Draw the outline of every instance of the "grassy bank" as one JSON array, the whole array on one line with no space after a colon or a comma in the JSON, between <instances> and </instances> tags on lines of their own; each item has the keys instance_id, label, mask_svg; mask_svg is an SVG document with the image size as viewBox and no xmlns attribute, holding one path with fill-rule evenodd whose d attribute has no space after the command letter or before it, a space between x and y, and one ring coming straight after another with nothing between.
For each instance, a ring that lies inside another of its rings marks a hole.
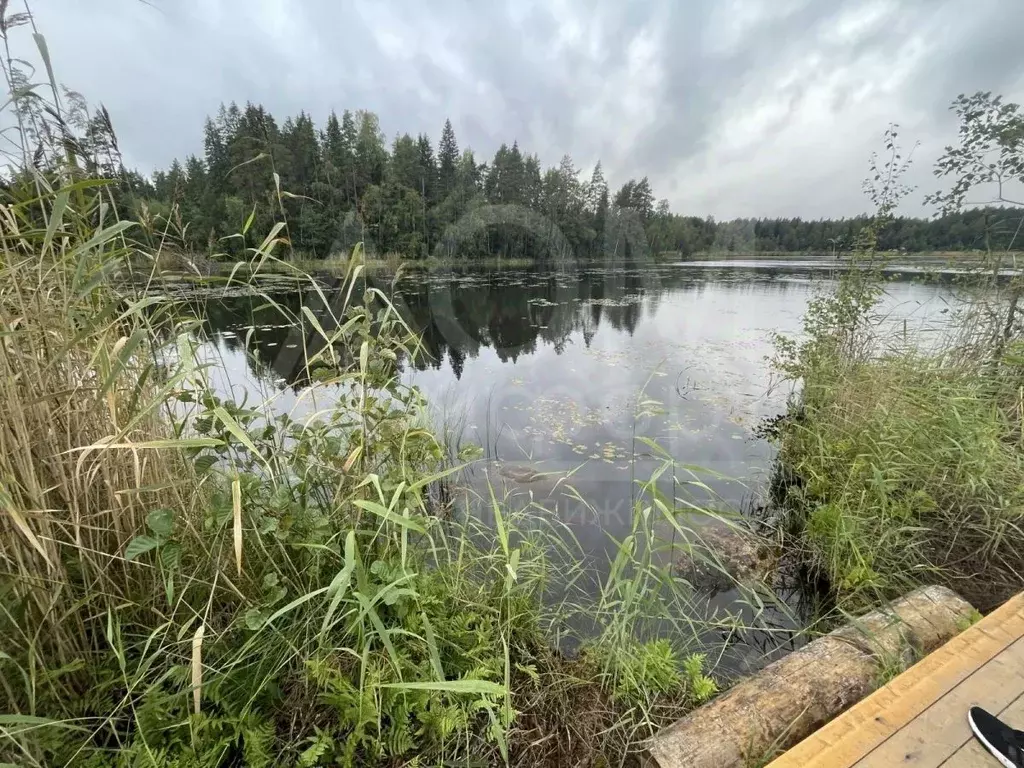
<instances>
[{"instance_id":1,"label":"grassy bank","mask_svg":"<svg viewBox=\"0 0 1024 768\"><path fill-rule=\"evenodd\" d=\"M323 311L292 315L265 294L263 300L317 341L306 352L307 402L320 390L335 404L299 422L267 402L236 404L216 397L198 353L203 308L134 292L154 279L163 259L135 241L136 224L118 220L97 181L73 181L73 169L12 188L0 211L4 224L0 253L0 407L9 415L0 434L0 498L5 512L0 550L0 680L0 759L16 765L153 766L475 764L620 764L639 752L644 737L717 691L701 655L691 588L655 557L654 522L662 517L682 532L673 503L640 484L632 532L620 545L611 574L594 594L574 590L583 558L549 522L493 498L483 500L488 516L457 514L451 503L458 468L431 429L421 393L401 382L399 362L417 354L417 340L384 295L371 288L357 300L347 288L319 299ZM581 618L595 630L571 659L557 650L557 638ZM272 237L251 246L251 263L274 263L284 241ZM655 624L675 626L671 640L641 640ZM363 266L356 257L345 274L345 286L353 286ZM545 597L553 590L565 596L555 605ZM135 271L131 283L111 279Z\"/></svg>"},{"instance_id":2,"label":"grassy bank","mask_svg":"<svg viewBox=\"0 0 1024 768\"><path fill-rule=\"evenodd\" d=\"M491 257L468 260L436 258L408 259L399 254L393 253L383 257L366 257L361 254L357 262L366 270L396 271L400 268L405 269L441 269L446 268L501 269L524 268L533 266L538 262L529 258L505 258ZM263 266L263 271L303 272L313 274L330 273L334 274L345 273L355 266L351 256L341 255L325 259L290 258L279 266L276 262ZM220 271L230 271L235 265L223 265Z\"/></svg>"},{"instance_id":3,"label":"grassy bank","mask_svg":"<svg viewBox=\"0 0 1024 768\"><path fill-rule=\"evenodd\" d=\"M779 500L789 511L788 523L808 564L826 577L839 595L857 602L874 602L920 584L946 583L982 608L989 608L1021 589L1024 555L1019 545L1024 521L1024 443L1021 438L1024 349L1012 299L1021 288L1013 283L1001 287L977 274L970 296L965 296L941 342L925 351L908 342L904 333L873 311L884 283L869 271L845 277L836 292L813 303L806 319L803 341L782 340L778 365L803 387L780 428Z\"/></svg>"},{"instance_id":4,"label":"grassy bank","mask_svg":"<svg viewBox=\"0 0 1024 768\"><path fill-rule=\"evenodd\" d=\"M788 528L806 563L826 578L839 596L853 602L873 602L921 583L947 583L984 611L1024 587L1024 550L1020 546L1024 516L1024 349L1024 277L999 273L1017 262L1013 251L976 253L928 338L915 339L876 309L886 286L883 274L888 254L877 252L879 234L892 225L900 199L911 191L901 182L910 162L902 156L894 127L889 129L884 158L873 157L865 189L878 208L878 216L859 236L854 262L833 291L810 302L800 338L778 338L776 363L781 372L800 385L799 393L777 429L780 450L775 481L777 500L788 512ZM929 197L944 212L962 210L968 195L996 178L1020 180L1024 150L1024 118L1017 107L986 94L959 97L952 106L960 119L959 146L950 146L936 164L936 175L948 182L948 190Z\"/></svg>"}]
</instances>

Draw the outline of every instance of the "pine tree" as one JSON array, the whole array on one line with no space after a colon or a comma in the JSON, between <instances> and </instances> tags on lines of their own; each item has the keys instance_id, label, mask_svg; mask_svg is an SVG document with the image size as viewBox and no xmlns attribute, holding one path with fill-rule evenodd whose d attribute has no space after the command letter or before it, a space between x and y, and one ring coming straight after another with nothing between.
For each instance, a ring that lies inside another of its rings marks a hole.
<instances>
[{"instance_id":1,"label":"pine tree","mask_svg":"<svg viewBox=\"0 0 1024 768\"><path fill-rule=\"evenodd\" d=\"M288 119L282 129L281 136L282 152L275 153L275 167L279 175L282 191L289 193L283 200L292 246L298 250L314 254L325 249L322 244L331 238L323 231L328 225L322 212L323 206L331 203L329 190L316 184L321 165L320 149L312 119L303 111L294 120ZM327 193L327 199L322 199L320 195Z\"/></svg>"},{"instance_id":2,"label":"pine tree","mask_svg":"<svg viewBox=\"0 0 1024 768\"><path fill-rule=\"evenodd\" d=\"M325 127L322 152L325 166L325 175L333 190L332 199L339 210L350 210L353 200L351 179L354 167L353 140L338 119L336 113L332 111ZM351 120L351 116L346 112L346 118Z\"/></svg>"},{"instance_id":3,"label":"pine tree","mask_svg":"<svg viewBox=\"0 0 1024 768\"><path fill-rule=\"evenodd\" d=\"M614 197L614 203L617 208L624 209L628 209L632 207L633 191L636 184L635 180L631 179L624 183L617 192Z\"/></svg>"},{"instance_id":4,"label":"pine tree","mask_svg":"<svg viewBox=\"0 0 1024 768\"><path fill-rule=\"evenodd\" d=\"M357 197L357 179L355 157L355 152L357 137L356 123L351 111L346 109L343 113L341 124L341 150L345 161L340 163L338 167L344 178L345 197L348 208L354 207Z\"/></svg>"},{"instance_id":5,"label":"pine tree","mask_svg":"<svg viewBox=\"0 0 1024 768\"><path fill-rule=\"evenodd\" d=\"M457 170L457 186L460 196L465 200L474 197L482 191L482 170L483 166L477 165L473 151L467 148L462 154Z\"/></svg>"},{"instance_id":6,"label":"pine tree","mask_svg":"<svg viewBox=\"0 0 1024 768\"><path fill-rule=\"evenodd\" d=\"M579 174L570 155L566 154L561 159L558 172L560 191L562 198L560 202L560 211L563 215L576 217L583 211L585 204L583 197L583 188L579 180Z\"/></svg>"},{"instance_id":7,"label":"pine tree","mask_svg":"<svg viewBox=\"0 0 1024 768\"><path fill-rule=\"evenodd\" d=\"M500 204L507 201L508 191L505 187L508 183L508 159L509 150L506 144L502 143L499 147L489 167L484 186L486 198L491 204Z\"/></svg>"},{"instance_id":8,"label":"pine tree","mask_svg":"<svg viewBox=\"0 0 1024 768\"><path fill-rule=\"evenodd\" d=\"M641 219L645 224L653 217L654 211L654 196L647 176L644 176L635 186L633 190L632 201L632 208L637 211Z\"/></svg>"},{"instance_id":9,"label":"pine tree","mask_svg":"<svg viewBox=\"0 0 1024 768\"><path fill-rule=\"evenodd\" d=\"M595 166L589 183L586 186L586 199L587 209L591 214L596 215L603 197L607 203L608 186L603 174L602 164L599 160Z\"/></svg>"},{"instance_id":10,"label":"pine tree","mask_svg":"<svg viewBox=\"0 0 1024 768\"><path fill-rule=\"evenodd\" d=\"M312 184L315 179L320 162L318 144L312 118L303 111L292 123L291 130L282 130L282 140L288 156L288 168L278 168L287 175L282 181L290 191L296 194L308 195Z\"/></svg>"},{"instance_id":11,"label":"pine tree","mask_svg":"<svg viewBox=\"0 0 1024 768\"><path fill-rule=\"evenodd\" d=\"M615 195L615 204L618 208L631 210L637 213L641 221L646 224L654 215L654 198L648 178L645 176L639 181L632 179L625 183Z\"/></svg>"},{"instance_id":12,"label":"pine tree","mask_svg":"<svg viewBox=\"0 0 1024 768\"><path fill-rule=\"evenodd\" d=\"M525 204L525 162L516 140L507 154L507 167L505 173L508 193L506 202Z\"/></svg>"},{"instance_id":13,"label":"pine tree","mask_svg":"<svg viewBox=\"0 0 1024 768\"><path fill-rule=\"evenodd\" d=\"M181 198L180 205L182 220L188 224L191 243L195 246L201 248L208 246L213 236L217 222L212 221L204 204L207 198L207 174L202 160L191 154L186 160L181 187Z\"/></svg>"},{"instance_id":14,"label":"pine tree","mask_svg":"<svg viewBox=\"0 0 1024 768\"><path fill-rule=\"evenodd\" d=\"M534 209L539 209L542 205L543 189L539 158L535 154L526 158L524 165L524 170L522 186L522 199L524 204Z\"/></svg>"},{"instance_id":15,"label":"pine tree","mask_svg":"<svg viewBox=\"0 0 1024 768\"><path fill-rule=\"evenodd\" d=\"M219 108L216 124L217 129L225 140L237 131L241 118L241 113L239 108L233 100L226 109L222 102Z\"/></svg>"},{"instance_id":16,"label":"pine tree","mask_svg":"<svg viewBox=\"0 0 1024 768\"><path fill-rule=\"evenodd\" d=\"M606 184L602 190L597 202L593 222L593 228L595 235L594 246L591 251L592 255L597 256L604 256L603 252L608 221L609 199L609 191Z\"/></svg>"},{"instance_id":17,"label":"pine tree","mask_svg":"<svg viewBox=\"0 0 1024 768\"><path fill-rule=\"evenodd\" d=\"M219 194L224 193L227 189L230 160L223 130L220 126L227 124L227 116L222 104L221 107L221 116L216 123L207 117L204 126L204 148L206 165L209 176L209 184L212 190Z\"/></svg>"},{"instance_id":18,"label":"pine tree","mask_svg":"<svg viewBox=\"0 0 1024 768\"><path fill-rule=\"evenodd\" d=\"M421 188L422 175L420 165L420 153L418 143L407 133L395 138L393 145L388 177L392 182L419 192Z\"/></svg>"},{"instance_id":19,"label":"pine tree","mask_svg":"<svg viewBox=\"0 0 1024 768\"><path fill-rule=\"evenodd\" d=\"M231 191L239 196L246 207L267 203L272 185L270 165L268 160L271 154L271 139L277 137L276 124L261 106L248 103L240 115L236 132L227 141L227 149L231 169L229 183Z\"/></svg>"},{"instance_id":20,"label":"pine tree","mask_svg":"<svg viewBox=\"0 0 1024 768\"><path fill-rule=\"evenodd\" d=\"M321 153L324 164L324 174L332 185L340 187L341 181L339 157L342 141L340 123L335 112L332 110L327 119L321 138Z\"/></svg>"},{"instance_id":21,"label":"pine tree","mask_svg":"<svg viewBox=\"0 0 1024 768\"><path fill-rule=\"evenodd\" d=\"M169 170L161 180L162 184L158 184L157 189L157 193L161 199L165 200L171 203L179 203L185 178L185 172L179 160L174 159Z\"/></svg>"}]
</instances>

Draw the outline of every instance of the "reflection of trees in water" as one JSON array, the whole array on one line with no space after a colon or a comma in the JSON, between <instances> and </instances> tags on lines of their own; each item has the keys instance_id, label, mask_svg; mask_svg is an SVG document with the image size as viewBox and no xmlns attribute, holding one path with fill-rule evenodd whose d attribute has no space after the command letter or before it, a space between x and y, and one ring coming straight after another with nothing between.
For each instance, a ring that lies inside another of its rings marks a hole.
<instances>
[{"instance_id":1,"label":"reflection of trees in water","mask_svg":"<svg viewBox=\"0 0 1024 768\"><path fill-rule=\"evenodd\" d=\"M633 335L642 318L652 319L663 293L679 288L699 295L708 282L743 283L742 290L780 292L794 287L788 280L773 280L771 275L758 272L756 282L752 274L732 269L708 268L702 271L621 269L576 271L522 270L483 273L478 270L437 273L413 272L404 276L393 292L390 275L381 280L372 275L367 279L393 298L396 307L422 340L422 351L415 359L402 362L417 369L440 368L446 359L457 379L461 377L467 358L477 358L482 348L491 348L502 362L514 361L546 344L560 354L577 334L588 348L603 322L618 331ZM318 352L325 340L303 317L302 306L308 307L328 334L337 328L344 300L339 279L322 287L329 306L324 305L319 293L305 289L273 296L278 306L270 306L265 298L249 296L207 302L205 324L208 331L235 331L237 336L224 338L230 350L240 350L246 343L247 328L256 327L248 341L250 365L257 376L278 378L297 388L309 384L305 358ZM446 302L439 306L434 292L445 292ZM359 296L365 286L359 285L351 295ZM444 306L443 318L437 307Z\"/></svg>"},{"instance_id":2,"label":"reflection of trees in water","mask_svg":"<svg viewBox=\"0 0 1024 768\"><path fill-rule=\"evenodd\" d=\"M309 326L302 312L303 306L309 308L325 332L332 335L343 321L344 295L339 289L341 280L335 285L326 285L322 292L323 298L317 291L301 290L274 294L271 301L262 296L244 296L208 301L204 314L205 331L230 331L234 333L223 338L229 350L240 352L248 348L247 361L254 374L261 378L281 379L293 387L300 388L309 385L309 372L305 361L324 348L327 339L317 330ZM337 349L343 359L352 359L353 350Z\"/></svg>"},{"instance_id":3,"label":"reflection of trees in water","mask_svg":"<svg viewBox=\"0 0 1024 768\"><path fill-rule=\"evenodd\" d=\"M633 333L641 315L640 303L645 297L639 276L589 272L524 272L502 274L491 279L465 280L456 275L419 282L404 282L399 291L411 326L420 331L432 361L441 361L448 354L454 372L460 376L465 357L476 357L481 346L493 349L501 361L515 361L519 356L535 352L540 344L551 345L559 354L578 332L588 345L603 320L617 329ZM460 332L458 340L446 336L437 325L431 291L449 291L453 318ZM458 349L454 358L448 349L453 345ZM428 362L419 360L418 367L424 367Z\"/></svg>"}]
</instances>

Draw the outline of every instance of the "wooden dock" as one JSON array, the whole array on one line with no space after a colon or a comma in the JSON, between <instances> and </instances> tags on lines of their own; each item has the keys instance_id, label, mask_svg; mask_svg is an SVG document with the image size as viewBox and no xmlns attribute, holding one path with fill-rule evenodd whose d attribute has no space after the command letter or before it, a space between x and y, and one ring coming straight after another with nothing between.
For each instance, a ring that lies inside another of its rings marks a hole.
<instances>
[{"instance_id":1,"label":"wooden dock","mask_svg":"<svg viewBox=\"0 0 1024 768\"><path fill-rule=\"evenodd\" d=\"M999 764L976 743L965 718L970 705L980 705L1017 729L1024 729L1024 592L959 635L769 764L768 768L890 768L903 765L918 768L983 768Z\"/></svg>"}]
</instances>

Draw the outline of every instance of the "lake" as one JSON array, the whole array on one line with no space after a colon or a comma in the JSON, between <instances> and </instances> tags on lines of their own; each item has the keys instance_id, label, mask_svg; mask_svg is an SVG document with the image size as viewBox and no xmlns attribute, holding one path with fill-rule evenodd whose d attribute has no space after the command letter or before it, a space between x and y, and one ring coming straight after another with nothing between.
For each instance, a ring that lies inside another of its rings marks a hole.
<instances>
[{"instance_id":1,"label":"lake","mask_svg":"<svg viewBox=\"0 0 1024 768\"><path fill-rule=\"evenodd\" d=\"M761 501L774 456L774 447L754 434L760 420L783 413L793 385L777 380L770 363L774 333L798 334L807 302L835 284L837 264L826 260L775 261L746 260L650 265L645 267L411 270L393 283L393 276L372 272L367 279L388 294L423 341L425 354L402 374L425 392L437 423L453 443L479 445L483 454L463 475L468 490L486 498L492 487L499 498L564 527L588 568L593 589L599 589L618 544L630 531L639 482L648 479L668 455L675 467L657 485L671 498L683 499L683 513L700 524L704 509L746 514ZM249 296L210 301L207 353L218 362L210 377L216 389L237 399L272 398L275 408L300 419L327 405L302 385L302 334ZM880 309L909 334L924 336L948 308L952 290L947 279L923 279L916 269L891 271ZM734 667L756 666L792 638L764 632L750 637L728 662ZM738 609L735 590L711 593L705 607L709 615ZM307 291L277 296L295 312L303 302L322 315L321 300ZM798 588L778 586L784 603L797 614L808 610ZM799 616L789 616L774 627L793 629L801 622ZM664 536L671 541L673 527L663 523Z\"/></svg>"}]
</instances>

